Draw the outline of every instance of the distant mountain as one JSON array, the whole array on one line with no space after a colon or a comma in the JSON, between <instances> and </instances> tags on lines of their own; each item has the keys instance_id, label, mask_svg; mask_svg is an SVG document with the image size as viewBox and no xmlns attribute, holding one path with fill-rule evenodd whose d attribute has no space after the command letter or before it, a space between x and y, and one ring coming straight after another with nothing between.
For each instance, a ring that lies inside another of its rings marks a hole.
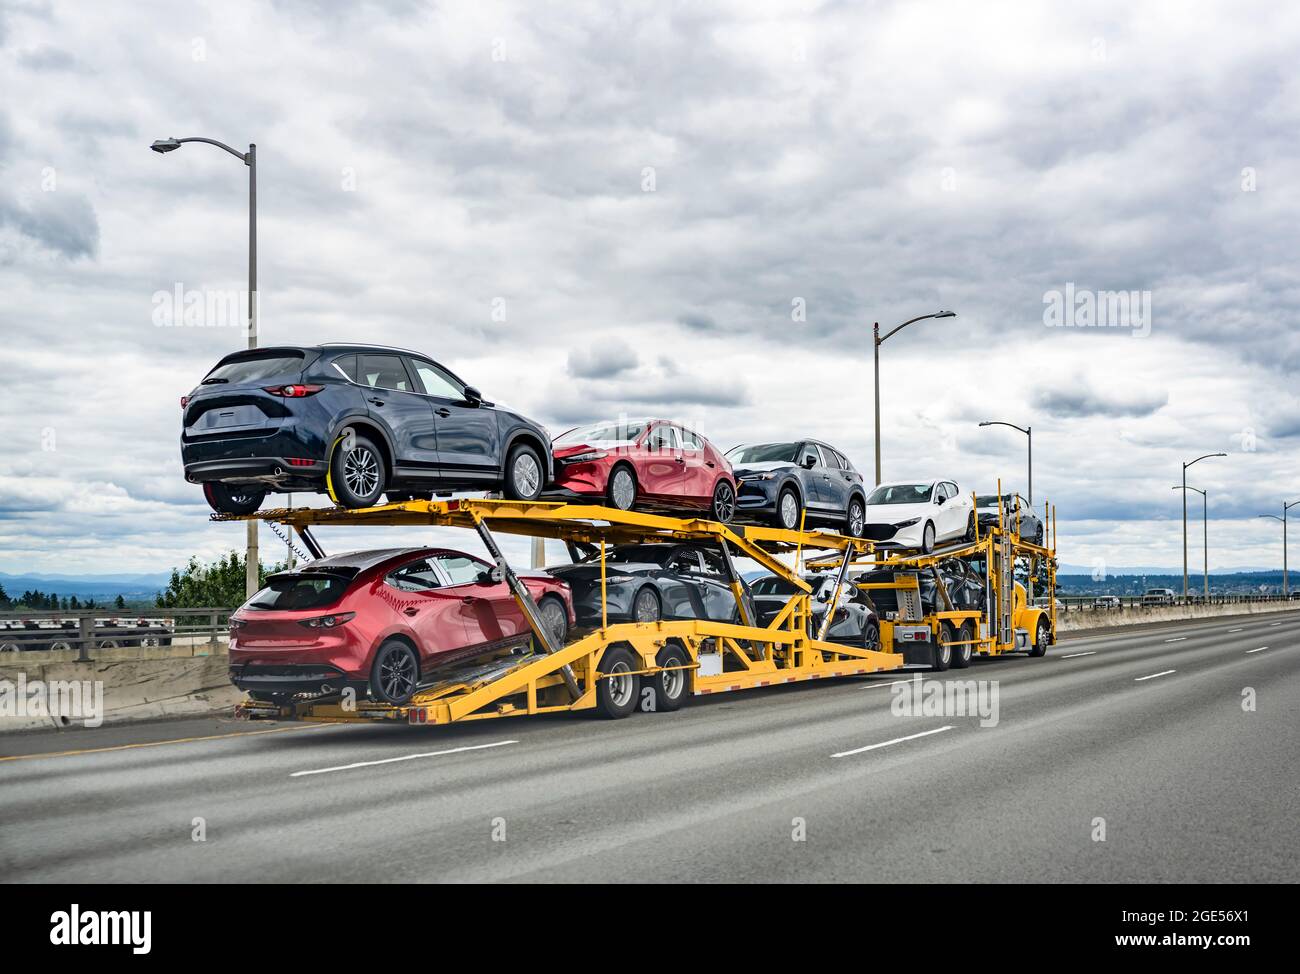
<instances>
[{"instance_id":1,"label":"distant mountain","mask_svg":"<svg viewBox=\"0 0 1300 974\"><path fill-rule=\"evenodd\" d=\"M11 574L0 572L0 582L11 599L16 599L22 592L32 590L64 596L76 595L79 599L94 598L115 598L119 595L128 600L153 599L158 592L165 588L170 580L170 572L149 574L65 575L42 573Z\"/></svg>"}]
</instances>

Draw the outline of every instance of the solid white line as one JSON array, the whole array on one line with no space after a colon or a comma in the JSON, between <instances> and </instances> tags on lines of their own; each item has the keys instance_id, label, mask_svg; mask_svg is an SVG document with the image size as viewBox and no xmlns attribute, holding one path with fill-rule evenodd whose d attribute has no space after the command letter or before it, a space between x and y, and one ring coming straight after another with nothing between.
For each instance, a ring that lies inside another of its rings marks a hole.
<instances>
[{"instance_id":1,"label":"solid white line","mask_svg":"<svg viewBox=\"0 0 1300 974\"><path fill-rule=\"evenodd\" d=\"M873 683L869 685L858 688L860 689L873 689L905 684L911 683L911 680L900 680L883 683Z\"/></svg>"},{"instance_id":2,"label":"solid white line","mask_svg":"<svg viewBox=\"0 0 1300 974\"><path fill-rule=\"evenodd\" d=\"M1243 631L1242 626L1237 628L1232 628L1226 631L1231 633Z\"/></svg>"},{"instance_id":3,"label":"solid white line","mask_svg":"<svg viewBox=\"0 0 1300 974\"><path fill-rule=\"evenodd\" d=\"M488 744L461 747L440 751L414 754L372 761L358 762L342 766L293 772L289 777L297 777L349 770L388 764L423 758L427 758L446 755L519 743L515 740L505 740Z\"/></svg>"},{"instance_id":4,"label":"solid white line","mask_svg":"<svg viewBox=\"0 0 1300 974\"><path fill-rule=\"evenodd\" d=\"M1139 678L1135 678L1135 682L1139 682L1174 673L1176 670L1171 669Z\"/></svg>"},{"instance_id":5,"label":"solid white line","mask_svg":"<svg viewBox=\"0 0 1300 974\"><path fill-rule=\"evenodd\" d=\"M904 742L950 730L953 725L944 726L915 734L878 743L851 750L835 753L831 755L833 759L862 753Z\"/></svg>"},{"instance_id":6,"label":"solid white line","mask_svg":"<svg viewBox=\"0 0 1300 974\"><path fill-rule=\"evenodd\" d=\"M1279 622L1275 622L1268 624L1271 626L1279 626L1283 623Z\"/></svg>"},{"instance_id":7,"label":"solid white line","mask_svg":"<svg viewBox=\"0 0 1300 974\"><path fill-rule=\"evenodd\" d=\"M1064 655L1059 658L1066 659L1095 655L1097 651L1088 651L1084 652Z\"/></svg>"},{"instance_id":8,"label":"solid white line","mask_svg":"<svg viewBox=\"0 0 1300 974\"><path fill-rule=\"evenodd\" d=\"M1246 654L1251 654L1261 652L1268 649L1270 647L1264 646L1258 648L1247 651L1246 650Z\"/></svg>"},{"instance_id":9,"label":"solid white line","mask_svg":"<svg viewBox=\"0 0 1300 974\"><path fill-rule=\"evenodd\" d=\"M1184 636L1182 637L1176 637L1164 640L1167 643L1181 641L1185 640L1188 637Z\"/></svg>"}]
</instances>

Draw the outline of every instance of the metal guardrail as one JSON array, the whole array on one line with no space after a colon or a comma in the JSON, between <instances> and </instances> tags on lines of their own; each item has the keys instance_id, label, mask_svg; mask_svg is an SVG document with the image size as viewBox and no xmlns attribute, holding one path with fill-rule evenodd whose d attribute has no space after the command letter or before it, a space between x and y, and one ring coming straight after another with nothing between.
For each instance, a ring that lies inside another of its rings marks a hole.
<instances>
[{"instance_id":1,"label":"metal guardrail","mask_svg":"<svg viewBox=\"0 0 1300 974\"><path fill-rule=\"evenodd\" d=\"M161 609L143 613L118 612L101 608L59 611L12 610L0 612L0 661L23 652L76 650L78 662L92 661L92 651L123 659L132 658L132 650L165 646L211 646L228 634L228 617L235 609L220 607Z\"/></svg>"},{"instance_id":2,"label":"metal guardrail","mask_svg":"<svg viewBox=\"0 0 1300 974\"><path fill-rule=\"evenodd\" d=\"M1100 596L1066 596L1057 594L1058 611L1074 612L1081 611L1112 612L1124 609L1150 609L1202 605L1232 605L1239 604L1300 602L1300 593L1293 593L1287 597L1281 594L1234 594L1212 595L1207 598L1203 595L1191 595L1186 599L1179 595L1169 601L1157 602L1144 602L1142 595L1118 596L1119 604L1095 604Z\"/></svg>"}]
</instances>

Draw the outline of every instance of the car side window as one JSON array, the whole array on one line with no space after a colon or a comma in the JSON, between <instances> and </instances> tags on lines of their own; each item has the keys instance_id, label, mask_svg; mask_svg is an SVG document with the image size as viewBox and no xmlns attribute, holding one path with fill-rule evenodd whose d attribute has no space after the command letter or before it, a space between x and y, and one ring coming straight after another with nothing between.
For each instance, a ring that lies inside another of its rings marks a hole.
<instances>
[{"instance_id":1,"label":"car side window","mask_svg":"<svg viewBox=\"0 0 1300 974\"><path fill-rule=\"evenodd\" d=\"M843 458L834 450L828 447L822 447L821 451L827 466L833 469L843 469L847 466Z\"/></svg>"},{"instance_id":2,"label":"car side window","mask_svg":"<svg viewBox=\"0 0 1300 974\"><path fill-rule=\"evenodd\" d=\"M675 431L680 438L683 448L687 450L695 451L699 451L703 449L703 442L697 435L690 431L680 427L675 427Z\"/></svg>"},{"instance_id":3,"label":"car side window","mask_svg":"<svg viewBox=\"0 0 1300 974\"><path fill-rule=\"evenodd\" d=\"M402 566L386 575L385 583L401 591L413 592L426 591L442 587L442 579L426 559L421 559Z\"/></svg>"},{"instance_id":4,"label":"car side window","mask_svg":"<svg viewBox=\"0 0 1300 974\"><path fill-rule=\"evenodd\" d=\"M678 549L670 558L666 567L671 571L682 572L700 572L701 566L698 552L691 549Z\"/></svg>"},{"instance_id":5,"label":"car side window","mask_svg":"<svg viewBox=\"0 0 1300 974\"><path fill-rule=\"evenodd\" d=\"M400 357L395 355L377 354L359 354L358 359L358 374L356 382L374 389L383 389L399 391L412 391L408 375Z\"/></svg>"},{"instance_id":6,"label":"car side window","mask_svg":"<svg viewBox=\"0 0 1300 974\"><path fill-rule=\"evenodd\" d=\"M661 425L652 430L646 440L646 448L652 450L671 451L677 448L676 436L671 426Z\"/></svg>"},{"instance_id":7,"label":"car side window","mask_svg":"<svg viewBox=\"0 0 1300 974\"><path fill-rule=\"evenodd\" d=\"M707 549L700 552L703 563L703 569L705 574L715 577L722 578L726 576L725 566L720 555L713 551Z\"/></svg>"},{"instance_id":8,"label":"car side window","mask_svg":"<svg viewBox=\"0 0 1300 974\"><path fill-rule=\"evenodd\" d=\"M450 584L454 586L477 583L484 566L476 560L468 556L448 553L435 556L435 560L449 580Z\"/></svg>"},{"instance_id":9,"label":"car side window","mask_svg":"<svg viewBox=\"0 0 1300 974\"><path fill-rule=\"evenodd\" d=\"M410 362L426 394L432 396L451 399L460 401L464 399L464 387L457 383L441 369L426 361L411 358Z\"/></svg>"},{"instance_id":10,"label":"car side window","mask_svg":"<svg viewBox=\"0 0 1300 974\"><path fill-rule=\"evenodd\" d=\"M934 499L935 503L942 504L948 499L947 489L947 485L943 483L938 483L935 488L934 495Z\"/></svg>"},{"instance_id":11,"label":"car side window","mask_svg":"<svg viewBox=\"0 0 1300 974\"><path fill-rule=\"evenodd\" d=\"M357 382L357 354L345 354L335 358L333 363L351 382Z\"/></svg>"}]
</instances>

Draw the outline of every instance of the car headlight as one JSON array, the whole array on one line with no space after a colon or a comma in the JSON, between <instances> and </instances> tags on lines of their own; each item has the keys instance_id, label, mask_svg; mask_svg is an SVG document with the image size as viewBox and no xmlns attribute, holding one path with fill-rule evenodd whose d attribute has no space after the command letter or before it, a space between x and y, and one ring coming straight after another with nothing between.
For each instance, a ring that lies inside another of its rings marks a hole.
<instances>
[{"instance_id":1,"label":"car headlight","mask_svg":"<svg viewBox=\"0 0 1300 974\"><path fill-rule=\"evenodd\" d=\"M603 451L590 451L588 452L567 457L561 458L561 462L568 464L587 462L604 458L609 455Z\"/></svg>"},{"instance_id":2,"label":"car headlight","mask_svg":"<svg viewBox=\"0 0 1300 974\"><path fill-rule=\"evenodd\" d=\"M772 472L762 472L764 473L749 474L738 477L742 482L755 481L767 481L775 478L777 475Z\"/></svg>"},{"instance_id":3,"label":"car headlight","mask_svg":"<svg viewBox=\"0 0 1300 974\"><path fill-rule=\"evenodd\" d=\"M896 522L893 526L895 529L899 529L909 527L915 525L920 521L919 517L900 522Z\"/></svg>"}]
</instances>

